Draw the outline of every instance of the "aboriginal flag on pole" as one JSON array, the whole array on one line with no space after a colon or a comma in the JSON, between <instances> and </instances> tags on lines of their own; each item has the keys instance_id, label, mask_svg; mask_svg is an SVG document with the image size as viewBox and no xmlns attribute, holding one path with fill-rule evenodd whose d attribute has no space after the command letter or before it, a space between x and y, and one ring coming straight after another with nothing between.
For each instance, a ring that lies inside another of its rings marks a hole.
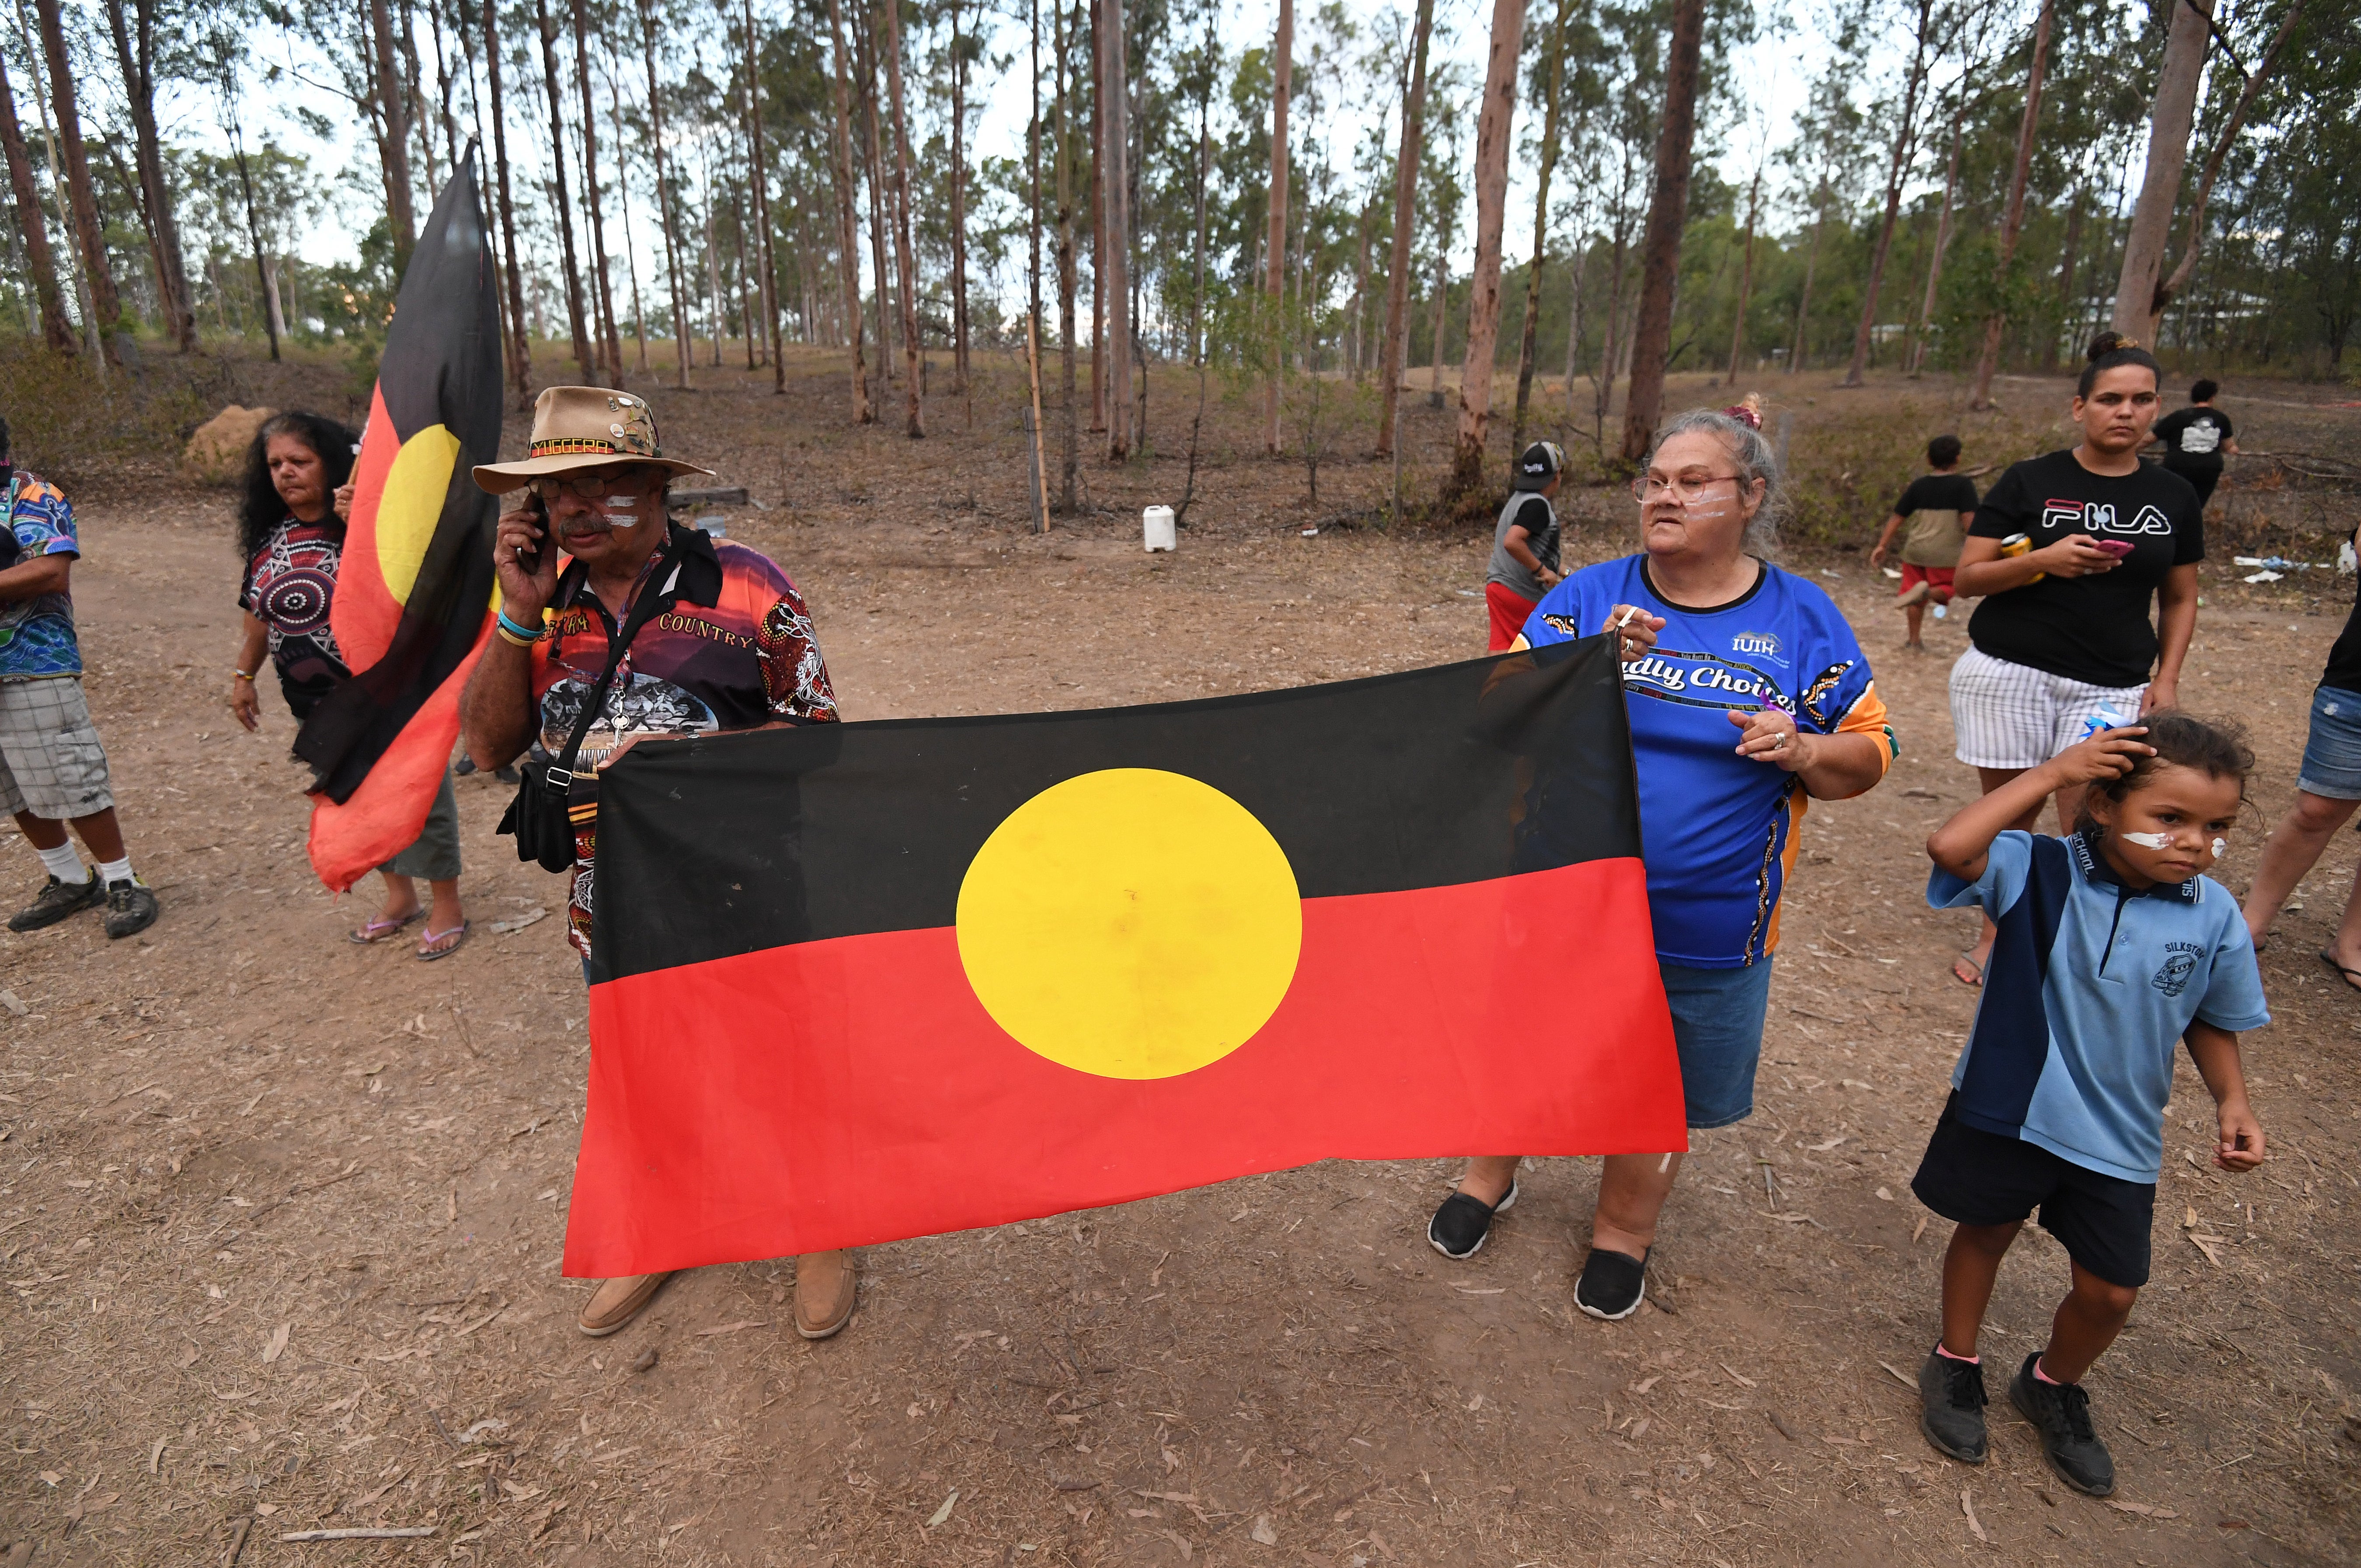
<instances>
[{"instance_id":1,"label":"aboriginal flag on pole","mask_svg":"<svg viewBox=\"0 0 2361 1568\"><path fill-rule=\"evenodd\" d=\"M293 751L315 771L310 857L324 883L340 892L414 842L441 785L458 729L457 696L490 624L496 586L489 552L497 501L472 482L473 466L498 460L503 383L494 258L484 230L473 143L435 205L403 276L352 482L354 492L330 623L352 676L320 704L300 731Z\"/></svg>"},{"instance_id":2,"label":"aboriginal flag on pole","mask_svg":"<svg viewBox=\"0 0 2361 1568\"><path fill-rule=\"evenodd\" d=\"M596 876L589 1094L565 1255L567 1273L601 1277L887 1241L1104 1205L1322 1159L1681 1150L1686 1146L1679 1072L1653 951L1624 698L1605 638L1541 651L1335 685L1164 706L1009 717L836 724L637 745L601 780Z\"/></svg>"}]
</instances>

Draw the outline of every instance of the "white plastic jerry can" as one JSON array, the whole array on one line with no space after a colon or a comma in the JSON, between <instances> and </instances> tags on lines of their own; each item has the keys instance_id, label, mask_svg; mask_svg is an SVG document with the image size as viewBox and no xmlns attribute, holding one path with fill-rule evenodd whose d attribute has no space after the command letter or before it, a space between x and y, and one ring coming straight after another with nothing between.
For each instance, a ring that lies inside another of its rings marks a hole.
<instances>
[{"instance_id":1,"label":"white plastic jerry can","mask_svg":"<svg viewBox=\"0 0 2361 1568\"><path fill-rule=\"evenodd\" d=\"M1170 507L1159 505L1146 508L1143 514L1144 546L1147 552L1177 552L1177 531L1174 510Z\"/></svg>"}]
</instances>

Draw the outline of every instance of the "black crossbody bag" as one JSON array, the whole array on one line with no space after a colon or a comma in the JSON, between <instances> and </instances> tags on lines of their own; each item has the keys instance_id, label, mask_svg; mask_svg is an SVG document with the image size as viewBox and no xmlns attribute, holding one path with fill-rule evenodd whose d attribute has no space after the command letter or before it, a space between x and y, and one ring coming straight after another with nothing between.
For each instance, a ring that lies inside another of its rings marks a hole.
<instances>
[{"instance_id":1,"label":"black crossbody bag","mask_svg":"<svg viewBox=\"0 0 2361 1568\"><path fill-rule=\"evenodd\" d=\"M641 628L666 607L668 597L654 587L677 567L684 541L675 533L649 576L648 584L611 645L605 666L588 692L584 706L561 755L544 769L526 761L516 795L496 831L514 838L519 860L554 872L569 870L577 860L577 844L569 809L569 795L579 751L603 704L621 661Z\"/></svg>"}]
</instances>

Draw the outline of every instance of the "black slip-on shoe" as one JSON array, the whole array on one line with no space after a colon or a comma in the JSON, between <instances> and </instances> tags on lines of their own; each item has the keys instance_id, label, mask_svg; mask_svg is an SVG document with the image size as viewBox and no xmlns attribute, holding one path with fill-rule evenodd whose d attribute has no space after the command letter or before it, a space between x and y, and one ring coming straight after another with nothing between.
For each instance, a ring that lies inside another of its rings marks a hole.
<instances>
[{"instance_id":1,"label":"black slip-on shoe","mask_svg":"<svg viewBox=\"0 0 2361 1568\"><path fill-rule=\"evenodd\" d=\"M2079 1384L2050 1383L2037 1377L2034 1371L2039 1352L2027 1357L2009 1387L2011 1402L2035 1429L2049 1465L2070 1486L2087 1495L2104 1498L2115 1490L2114 1468L2109 1451L2096 1434L2088 1395Z\"/></svg>"},{"instance_id":2,"label":"black slip-on shoe","mask_svg":"<svg viewBox=\"0 0 2361 1568\"><path fill-rule=\"evenodd\" d=\"M7 920L7 928L13 932L27 932L47 927L102 901L104 893L93 869L86 880L79 883L63 883L52 874L32 902Z\"/></svg>"},{"instance_id":3,"label":"black slip-on shoe","mask_svg":"<svg viewBox=\"0 0 2361 1568\"><path fill-rule=\"evenodd\" d=\"M1593 1247L1573 1290L1575 1303L1584 1313L1603 1321L1620 1321L1635 1312L1643 1299L1645 1269L1649 1254L1637 1260L1619 1252Z\"/></svg>"},{"instance_id":4,"label":"black slip-on shoe","mask_svg":"<svg viewBox=\"0 0 2361 1568\"><path fill-rule=\"evenodd\" d=\"M134 876L106 884L108 913L104 925L109 938L121 938L134 935L153 925L159 914L159 905L154 892Z\"/></svg>"},{"instance_id":5,"label":"black slip-on shoe","mask_svg":"<svg viewBox=\"0 0 2361 1568\"><path fill-rule=\"evenodd\" d=\"M1519 1184L1513 1177L1510 1188L1497 1204L1488 1205L1463 1191L1454 1191L1432 1216L1427 1231L1428 1242L1443 1255L1459 1261L1472 1256L1484 1246L1493 1218L1512 1207L1519 1195Z\"/></svg>"},{"instance_id":6,"label":"black slip-on shoe","mask_svg":"<svg viewBox=\"0 0 2361 1568\"><path fill-rule=\"evenodd\" d=\"M1963 1463L1980 1464L1988 1457L1988 1443L1985 1408L1989 1401L1980 1363L1962 1361L1930 1350L1917 1377L1922 1399L1921 1431L1932 1446L1946 1456Z\"/></svg>"}]
</instances>

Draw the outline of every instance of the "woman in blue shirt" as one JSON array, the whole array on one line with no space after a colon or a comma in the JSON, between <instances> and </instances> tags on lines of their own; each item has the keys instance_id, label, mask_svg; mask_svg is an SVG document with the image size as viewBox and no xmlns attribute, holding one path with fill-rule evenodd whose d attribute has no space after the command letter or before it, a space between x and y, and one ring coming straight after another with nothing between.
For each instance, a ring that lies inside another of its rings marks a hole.
<instances>
[{"instance_id":1,"label":"woman in blue shirt","mask_svg":"<svg viewBox=\"0 0 2361 1568\"><path fill-rule=\"evenodd\" d=\"M1808 798L1849 798L1875 785L1895 754L1893 735L1857 639L1835 605L1817 586L1763 561L1776 513L1777 464L1751 406L1725 412L1690 411L1666 423L1635 493L1643 551L1569 576L1539 602L1518 647L1610 632L1621 639L1655 947L1673 1023L1691 1128L1725 1126L1750 1116L1782 895ZM1679 1153L1609 1156L1576 1304L1591 1316L1618 1320L1637 1310L1658 1216L1678 1171ZM1429 1224L1429 1241L1447 1256L1466 1257L1481 1246L1492 1217L1515 1201L1517 1157L1479 1157Z\"/></svg>"}]
</instances>

